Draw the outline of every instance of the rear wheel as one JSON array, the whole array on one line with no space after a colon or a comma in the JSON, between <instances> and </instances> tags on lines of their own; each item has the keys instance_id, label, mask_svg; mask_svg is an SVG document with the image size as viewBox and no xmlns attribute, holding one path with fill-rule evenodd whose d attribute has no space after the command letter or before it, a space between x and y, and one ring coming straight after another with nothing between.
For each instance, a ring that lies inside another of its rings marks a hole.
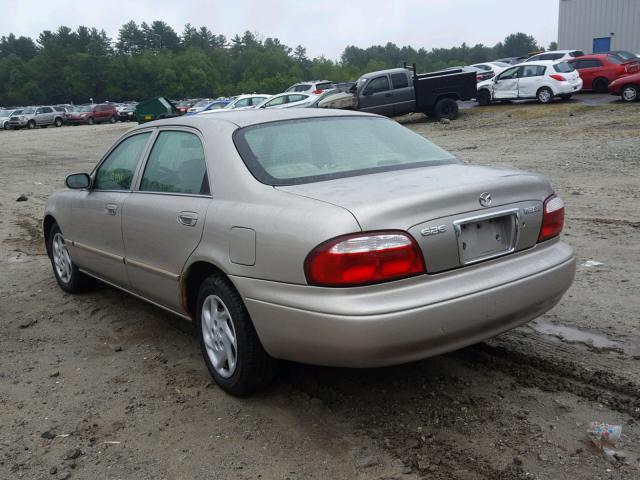
<instances>
[{"instance_id":1,"label":"rear wheel","mask_svg":"<svg viewBox=\"0 0 640 480\"><path fill-rule=\"evenodd\" d=\"M482 90L478 92L476 100L480 106L486 106L491 104L491 95L489 91L485 90Z\"/></svg>"},{"instance_id":2,"label":"rear wheel","mask_svg":"<svg viewBox=\"0 0 640 480\"><path fill-rule=\"evenodd\" d=\"M542 104L547 104L552 102L554 96L552 90L547 87L543 87L538 90L538 91L536 95L537 100Z\"/></svg>"},{"instance_id":3,"label":"rear wheel","mask_svg":"<svg viewBox=\"0 0 640 480\"><path fill-rule=\"evenodd\" d=\"M49 243L48 248L55 277L58 284L65 291L71 293L79 293L87 290L95 285L95 281L91 278L79 271L78 267L74 265L69 255L62 232L57 224L53 224L49 234Z\"/></svg>"},{"instance_id":4,"label":"rear wheel","mask_svg":"<svg viewBox=\"0 0 640 480\"><path fill-rule=\"evenodd\" d=\"M203 282L199 291L196 316L196 326L204 359L210 373L218 385L230 395L244 396L266 387L275 377L277 369L277 361L269 356L264 349L258 337L248 312L239 294L226 278L220 275L212 275Z\"/></svg>"},{"instance_id":5,"label":"rear wheel","mask_svg":"<svg viewBox=\"0 0 640 480\"><path fill-rule=\"evenodd\" d=\"M93 125L95 122L93 117L89 117L88 122L89 125Z\"/></svg>"},{"instance_id":6,"label":"rear wheel","mask_svg":"<svg viewBox=\"0 0 640 480\"><path fill-rule=\"evenodd\" d=\"M600 93L606 93L608 90L608 80L605 78L598 78L594 80L592 84L592 88L595 92Z\"/></svg>"},{"instance_id":7,"label":"rear wheel","mask_svg":"<svg viewBox=\"0 0 640 480\"><path fill-rule=\"evenodd\" d=\"M444 118L451 120L456 118L458 113L458 105L456 101L450 98L443 98L438 101L435 105L434 110L434 115L437 120Z\"/></svg>"},{"instance_id":8,"label":"rear wheel","mask_svg":"<svg viewBox=\"0 0 640 480\"><path fill-rule=\"evenodd\" d=\"M632 102L637 101L640 97L640 88L635 85L632 84L624 86L621 90L621 97L623 101L628 102Z\"/></svg>"}]
</instances>

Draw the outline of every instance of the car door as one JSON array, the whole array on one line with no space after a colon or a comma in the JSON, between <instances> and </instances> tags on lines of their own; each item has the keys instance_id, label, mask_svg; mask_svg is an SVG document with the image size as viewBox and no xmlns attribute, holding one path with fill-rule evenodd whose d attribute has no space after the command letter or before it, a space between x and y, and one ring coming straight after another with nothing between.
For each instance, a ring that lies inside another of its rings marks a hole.
<instances>
[{"instance_id":1,"label":"car door","mask_svg":"<svg viewBox=\"0 0 640 480\"><path fill-rule=\"evenodd\" d=\"M579 61L578 66L574 65L583 81L583 88L586 90L591 90L593 87L593 82L597 77L602 76L601 74L603 65L601 61L597 59L583 59Z\"/></svg>"},{"instance_id":2,"label":"car door","mask_svg":"<svg viewBox=\"0 0 640 480\"><path fill-rule=\"evenodd\" d=\"M518 95L518 76L520 68L516 66L506 70L495 78L493 89L493 99L517 99Z\"/></svg>"},{"instance_id":3,"label":"car door","mask_svg":"<svg viewBox=\"0 0 640 480\"><path fill-rule=\"evenodd\" d=\"M132 185L151 134L150 130L141 132L137 131L126 137L114 147L110 151L92 174L92 185L90 189L79 191L71 206L71 235L74 261L82 268L107 281L126 287L128 283L124 262L124 245L122 235L122 207L131 190Z\"/></svg>"},{"instance_id":4,"label":"car door","mask_svg":"<svg viewBox=\"0 0 640 480\"><path fill-rule=\"evenodd\" d=\"M525 65L521 66L518 75L518 98L535 98L538 90L542 84L542 80L546 70L545 66L532 64L534 65Z\"/></svg>"},{"instance_id":5,"label":"car door","mask_svg":"<svg viewBox=\"0 0 640 480\"><path fill-rule=\"evenodd\" d=\"M412 83L408 73L402 72L391 74L393 108L394 115L402 115L411 112L415 109L415 95Z\"/></svg>"},{"instance_id":6,"label":"car door","mask_svg":"<svg viewBox=\"0 0 640 480\"><path fill-rule=\"evenodd\" d=\"M158 131L141 174L138 186L126 200L123 213L123 231L126 268L133 290L151 300L177 311L181 311L181 298L179 292L179 281L182 270L188 258L200 242L205 221L206 212L211 200L203 143L202 139L195 130L173 127Z\"/></svg>"},{"instance_id":7,"label":"car door","mask_svg":"<svg viewBox=\"0 0 640 480\"><path fill-rule=\"evenodd\" d=\"M359 97L359 110L366 112L384 115L393 115L393 99L388 75L380 75L369 80L364 87Z\"/></svg>"}]
</instances>

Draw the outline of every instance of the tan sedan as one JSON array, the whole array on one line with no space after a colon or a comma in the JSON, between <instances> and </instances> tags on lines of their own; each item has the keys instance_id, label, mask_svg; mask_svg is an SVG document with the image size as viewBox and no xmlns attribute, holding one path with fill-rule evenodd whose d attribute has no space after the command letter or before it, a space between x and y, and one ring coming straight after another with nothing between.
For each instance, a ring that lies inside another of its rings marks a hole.
<instances>
[{"instance_id":1,"label":"tan sedan","mask_svg":"<svg viewBox=\"0 0 640 480\"><path fill-rule=\"evenodd\" d=\"M265 386L274 378L278 359L333 366L374 367L413 361L475 343L520 325L552 308L571 285L576 267L572 249L560 240L565 206L542 175L467 164L392 120L367 114L319 109L290 109L234 112L167 119L138 126L118 140L90 174L69 175L66 189L51 195L44 216L44 236L57 282L68 293L88 289L96 278L194 322L206 364L222 389L242 396Z\"/></svg>"}]
</instances>

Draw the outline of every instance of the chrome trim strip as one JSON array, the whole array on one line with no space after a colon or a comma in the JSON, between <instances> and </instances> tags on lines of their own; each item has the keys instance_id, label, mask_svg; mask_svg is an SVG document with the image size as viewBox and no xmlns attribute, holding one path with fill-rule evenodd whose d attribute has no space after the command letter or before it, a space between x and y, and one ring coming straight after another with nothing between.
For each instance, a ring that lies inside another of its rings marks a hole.
<instances>
[{"instance_id":1,"label":"chrome trim strip","mask_svg":"<svg viewBox=\"0 0 640 480\"><path fill-rule=\"evenodd\" d=\"M175 281L178 281L180 277L180 274L175 274L171 272L134 260L126 258L124 263L128 265L152 272L171 279Z\"/></svg>"},{"instance_id":2,"label":"chrome trim strip","mask_svg":"<svg viewBox=\"0 0 640 480\"><path fill-rule=\"evenodd\" d=\"M461 265L468 265L480 262L512 253L514 252L518 243L520 235L521 214L519 206L516 208L506 209L457 220L453 222L454 228L458 242L459 259ZM468 223L482 221L505 216L512 216L514 220L514 229L510 247L506 250L494 254L488 255L470 260L463 261L464 256L462 246L459 240L461 233L461 225Z\"/></svg>"},{"instance_id":3,"label":"chrome trim strip","mask_svg":"<svg viewBox=\"0 0 640 480\"><path fill-rule=\"evenodd\" d=\"M97 254L118 262L124 263L124 257L117 255L83 244L79 242L71 241L71 245L78 248Z\"/></svg>"},{"instance_id":4,"label":"chrome trim strip","mask_svg":"<svg viewBox=\"0 0 640 480\"><path fill-rule=\"evenodd\" d=\"M193 319L189 316L167 307L149 299L126 288L106 280L99 276L89 271L80 268L79 270L83 273L88 275L102 282L120 290L157 307L175 315L189 321L193 321Z\"/></svg>"}]
</instances>

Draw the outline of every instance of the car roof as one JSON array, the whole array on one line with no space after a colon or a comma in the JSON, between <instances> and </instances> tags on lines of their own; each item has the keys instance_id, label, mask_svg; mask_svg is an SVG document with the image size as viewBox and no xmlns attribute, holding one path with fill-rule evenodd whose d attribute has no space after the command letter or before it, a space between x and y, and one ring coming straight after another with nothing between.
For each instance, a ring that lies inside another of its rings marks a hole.
<instances>
[{"instance_id":1,"label":"car roof","mask_svg":"<svg viewBox=\"0 0 640 480\"><path fill-rule=\"evenodd\" d=\"M190 126L196 128L205 128L213 122L223 122L242 127L278 121L310 118L333 117L370 117L375 118L380 116L361 112L345 110L327 109L292 109L254 109L238 111L231 110L227 112L221 112L215 115L202 116L198 115L174 117L155 121L142 124L134 129L139 129L151 126Z\"/></svg>"},{"instance_id":2,"label":"car roof","mask_svg":"<svg viewBox=\"0 0 640 480\"><path fill-rule=\"evenodd\" d=\"M379 75L398 73L405 73L410 72L410 70L403 68L395 68L391 69L388 69L371 72L362 75L360 78L368 78Z\"/></svg>"}]
</instances>

